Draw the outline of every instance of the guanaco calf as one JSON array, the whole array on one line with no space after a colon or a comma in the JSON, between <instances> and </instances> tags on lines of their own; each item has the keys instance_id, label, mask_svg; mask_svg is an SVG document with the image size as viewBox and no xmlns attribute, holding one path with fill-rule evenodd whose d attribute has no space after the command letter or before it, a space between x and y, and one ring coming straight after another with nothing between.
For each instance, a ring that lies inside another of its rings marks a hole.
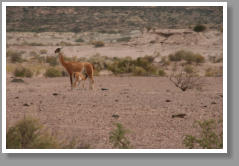
<instances>
[{"instance_id":1,"label":"guanaco calf","mask_svg":"<svg viewBox=\"0 0 239 166\"><path fill-rule=\"evenodd\" d=\"M80 81L83 81L82 86L83 84L83 90L84 88L84 83L88 76L89 75L83 75L82 73L78 72L73 72L73 87L75 88L78 82L78 86L80 86Z\"/></svg>"},{"instance_id":2,"label":"guanaco calf","mask_svg":"<svg viewBox=\"0 0 239 166\"><path fill-rule=\"evenodd\" d=\"M93 77L93 65L87 62L73 62L65 61L63 55L62 51L61 53L61 48L57 48L55 51L56 54L58 54L59 60L64 68L65 68L68 73L70 77L71 89L73 89L73 83L72 79L74 71L75 72L84 73L89 77L90 85L90 89L93 89L94 80Z\"/></svg>"}]
</instances>

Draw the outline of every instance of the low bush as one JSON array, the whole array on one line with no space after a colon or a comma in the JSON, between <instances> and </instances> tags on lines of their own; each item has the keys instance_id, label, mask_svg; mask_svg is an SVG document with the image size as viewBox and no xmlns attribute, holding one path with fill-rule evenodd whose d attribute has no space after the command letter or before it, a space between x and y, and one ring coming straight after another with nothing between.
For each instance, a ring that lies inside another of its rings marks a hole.
<instances>
[{"instance_id":1,"label":"low bush","mask_svg":"<svg viewBox=\"0 0 239 166\"><path fill-rule=\"evenodd\" d=\"M103 47L105 45L103 41L94 41L91 43L95 46L93 47Z\"/></svg>"},{"instance_id":2,"label":"low bush","mask_svg":"<svg viewBox=\"0 0 239 166\"><path fill-rule=\"evenodd\" d=\"M182 70L176 70L178 71L174 72L170 75L169 80L173 83L174 83L175 86L179 88L183 91L186 91L187 89L200 88L199 86L201 85L200 77L198 76L196 71L193 71L191 74L191 71L188 71L186 72Z\"/></svg>"},{"instance_id":3,"label":"low bush","mask_svg":"<svg viewBox=\"0 0 239 166\"><path fill-rule=\"evenodd\" d=\"M202 25L197 25L192 29L196 32L202 32L206 30L206 26Z\"/></svg>"},{"instance_id":4,"label":"low bush","mask_svg":"<svg viewBox=\"0 0 239 166\"><path fill-rule=\"evenodd\" d=\"M215 121L216 120L206 120L202 121L196 121L196 127L199 127L200 131L200 135L198 136L186 135L183 141L183 143L186 147L191 149L197 147L199 147L205 149L222 149L223 147L223 133L217 132L216 127L217 129L217 125ZM219 121L218 123L220 123Z\"/></svg>"},{"instance_id":5,"label":"low bush","mask_svg":"<svg viewBox=\"0 0 239 166\"><path fill-rule=\"evenodd\" d=\"M40 49L40 54L47 54L47 50L46 49L42 49L41 51Z\"/></svg>"},{"instance_id":6,"label":"low bush","mask_svg":"<svg viewBox=\"0 0 239 166\"><path fill-rule=\"evenodd\" d=\"M179 62L177 61L185 60L187 64L190 64L194 62L194 63L198 64L203 63L205 62L205 58L202 55L193 53L194 52L181 50L179 51L178 51L174 54L170 54L169 56L169 60L172 61Z\"/></svg>"},{"instance_id":7,"label":"low bush","mask_svg":"<svg viewBox=\"0 0 239 166\"><path fill-rule=\"evenodd\" d=\"M48 63L52 66L55 66L59 64L58 61L58 60L57 56L47 56L46 59L46 63Z\"/></svg>"},{"instance_id":8,"label":"low bush","mask_svg":"<svg viewBox=\"0 0 239 166\"><path fill-rule=\"evenodd\" d=\"M81 38L79 38L74 41L76 42L83 42L85 41Z\"/></svg>"},{"instance_id":9,"label":"low bush","mask_svg":"<svg viewBox=\"0 0 239 166\"><path fill-rule=\"evenodd\" d=\"M215 63L219 63L223 62L223 56L209 56L208 58L210 62Z\"/></svg>"},{"instance_id":10,"label":"low bush","mask_svg":"<svg viewBox=\"0 0 239 166\"><path fill-rule=\"evenodd\" d=\"M158 75L162 77L166 75L165 71L163 69L159 69L158 71Z\"/></svg>"},{"instance_id":11,"label":"low bush","mask_svg":"<svg viewBox=\"0 0 239 166\"><path fill-rule=\"evenodd\" d=\"M130 132L130 131L124 128L122 124L118 123L115 124L116 127L117 128L110 132L110 134L109 139L112 144L113 144L113 148L125 149L129 149L130 147L130 142L126 136L126 134Z\"/></svg>"},{"instance_id":12,"label":"low bush","mask_svg":"<svg viewBox=\"0 0 239 166\"><path fill-rule=\"evenodd\" d=\"M9 57L11 62L14 63L18 63L16 62L20 63L24 61L24 59L22 57L23 52L19 52L10 50L8 51L7 52L6 56Z\"/></svg>"},{"instance_id":13,"label":"low bush","mask_svg":"<svg viewBox=\"0 0 239 166\"><path fill-rule=\"evenodd\" d=\"M46 76L44 77L61 77L62 75L62 71L56 68L52 67L51 67L47 69L44 75Z\"/></svg>"},{"instance_id":14,"label":"low bush","mask_svg":"<svg viewBox=\"0 0 239 166\"><path fill-rule=\"evenodd\" d=\"M14 76L19 77L29 77L29 78L33 76L33 72L29 69L24 67L17 67L14 72Z\"/></svg>"},{"instance_id":15,"label":"low bush","mask_svg":"<svg viewBox=\"0 0 239 166\"><path fill-rule=\"evenodd\" d=\"M8 129L6 139L7 149L48 149L59 148L59 143L52 137L47 134L43 134L42 131L42 127L39 122L35 119L28 117L21 120L18 122L13 126Z\"/></svg>"},{"instance_id":16,"label":"low bush","mask_svg":"<svg viewBox=\"0 0 239 166\"><path fill-rule=\"evenodd\" d=\"M221 66L217 67L210 67L205 70L205 76L208 77L219 77L223 76L223 67Z\"/></svg>"},{"instance_id":17,"label":"low bush","mask_svg":"<svg viewBox=\"0 0 239 166\"><path fill-rule=\"evenodd\" d=\"M129 42L131 39L131 37L124 37L117 39L117 42Z\"/></svg>"}]
</instances>

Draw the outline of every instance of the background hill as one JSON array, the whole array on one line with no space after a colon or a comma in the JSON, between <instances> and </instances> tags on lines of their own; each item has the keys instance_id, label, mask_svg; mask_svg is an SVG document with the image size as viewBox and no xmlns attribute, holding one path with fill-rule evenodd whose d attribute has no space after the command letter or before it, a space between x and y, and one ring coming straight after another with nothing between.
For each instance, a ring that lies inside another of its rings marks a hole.
<instances>
[{"instance_id":1,"label":"background hill","mask_svg":"<svg viewBox=\"0 0 239 166\"><path fill-rule=\"evenodd\" d=\"M141 30L145 28L187 28L196 24L209 24L213 28L219 27L222 22L222 7L32 7L7 7L7 31L38 32L78 32L95 31L103 33L115 33L128 31L137 29Z\"/></svg>"}]
</instances>

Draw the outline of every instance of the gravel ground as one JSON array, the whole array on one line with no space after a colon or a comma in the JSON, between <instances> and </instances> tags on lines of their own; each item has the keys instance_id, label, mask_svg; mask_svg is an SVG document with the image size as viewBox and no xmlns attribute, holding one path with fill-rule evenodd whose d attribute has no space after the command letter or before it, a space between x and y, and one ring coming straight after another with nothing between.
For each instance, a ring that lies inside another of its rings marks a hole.
<instances>
[{"instance_id":1,"label":"gravel ground","mask_svg":"<svg viewBox=\"0 0 239 166\"><path fill-rule=\"evenodd\" d=\"M65 77L55 78L24 78L24 83L13 83L11 77L7 77L7 128L15 124L17 120L29 115L38 119L54 135L63 140L77 137L82 144L89 144L91 148L113 148L109 141L109 133L114 128L114 123L118 122L131 131L128 135L130 141L133 148L148 148L153 149L174 148L185 148L182 142L184 135L189 134L193 135L198 134L198 129L191 127L196 120L200 120L213 119L218 120L222 118L222 103L223 99L222 92L222 77L212 78L202 78L204 83L201 90L194 89L183 92L172 84L166 77L128 77L100 76L95 78L95 89L91 91L87 89L78 89L70 90L70 85L69 78ZM172 115L181 113L186 114L185 118L172 118ZM118 118L112 117L112 115L118 115ZM85 85L88 89L88 80ZM101 89L106 87L106 91Z\"/></svg>"}]
</instances>

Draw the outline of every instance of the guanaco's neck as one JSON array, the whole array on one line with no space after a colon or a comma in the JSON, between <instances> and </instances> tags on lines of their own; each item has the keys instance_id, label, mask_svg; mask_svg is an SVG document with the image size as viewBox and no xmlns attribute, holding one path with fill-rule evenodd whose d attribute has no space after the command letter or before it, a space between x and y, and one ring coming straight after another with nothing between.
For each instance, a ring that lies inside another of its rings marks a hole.
<instances>
[{"instance_id":1,"label":"guanaco's neck","mask_svg":"<svg viewBox=\"0 0 239 166\"><path fill-rule=\"evenodd\" d=\"M64 54L60 53L58 54L60 63L64 66L68 63L67 62L66 63L63 57L63 55Z\"/></svg>"}]
</instances>

